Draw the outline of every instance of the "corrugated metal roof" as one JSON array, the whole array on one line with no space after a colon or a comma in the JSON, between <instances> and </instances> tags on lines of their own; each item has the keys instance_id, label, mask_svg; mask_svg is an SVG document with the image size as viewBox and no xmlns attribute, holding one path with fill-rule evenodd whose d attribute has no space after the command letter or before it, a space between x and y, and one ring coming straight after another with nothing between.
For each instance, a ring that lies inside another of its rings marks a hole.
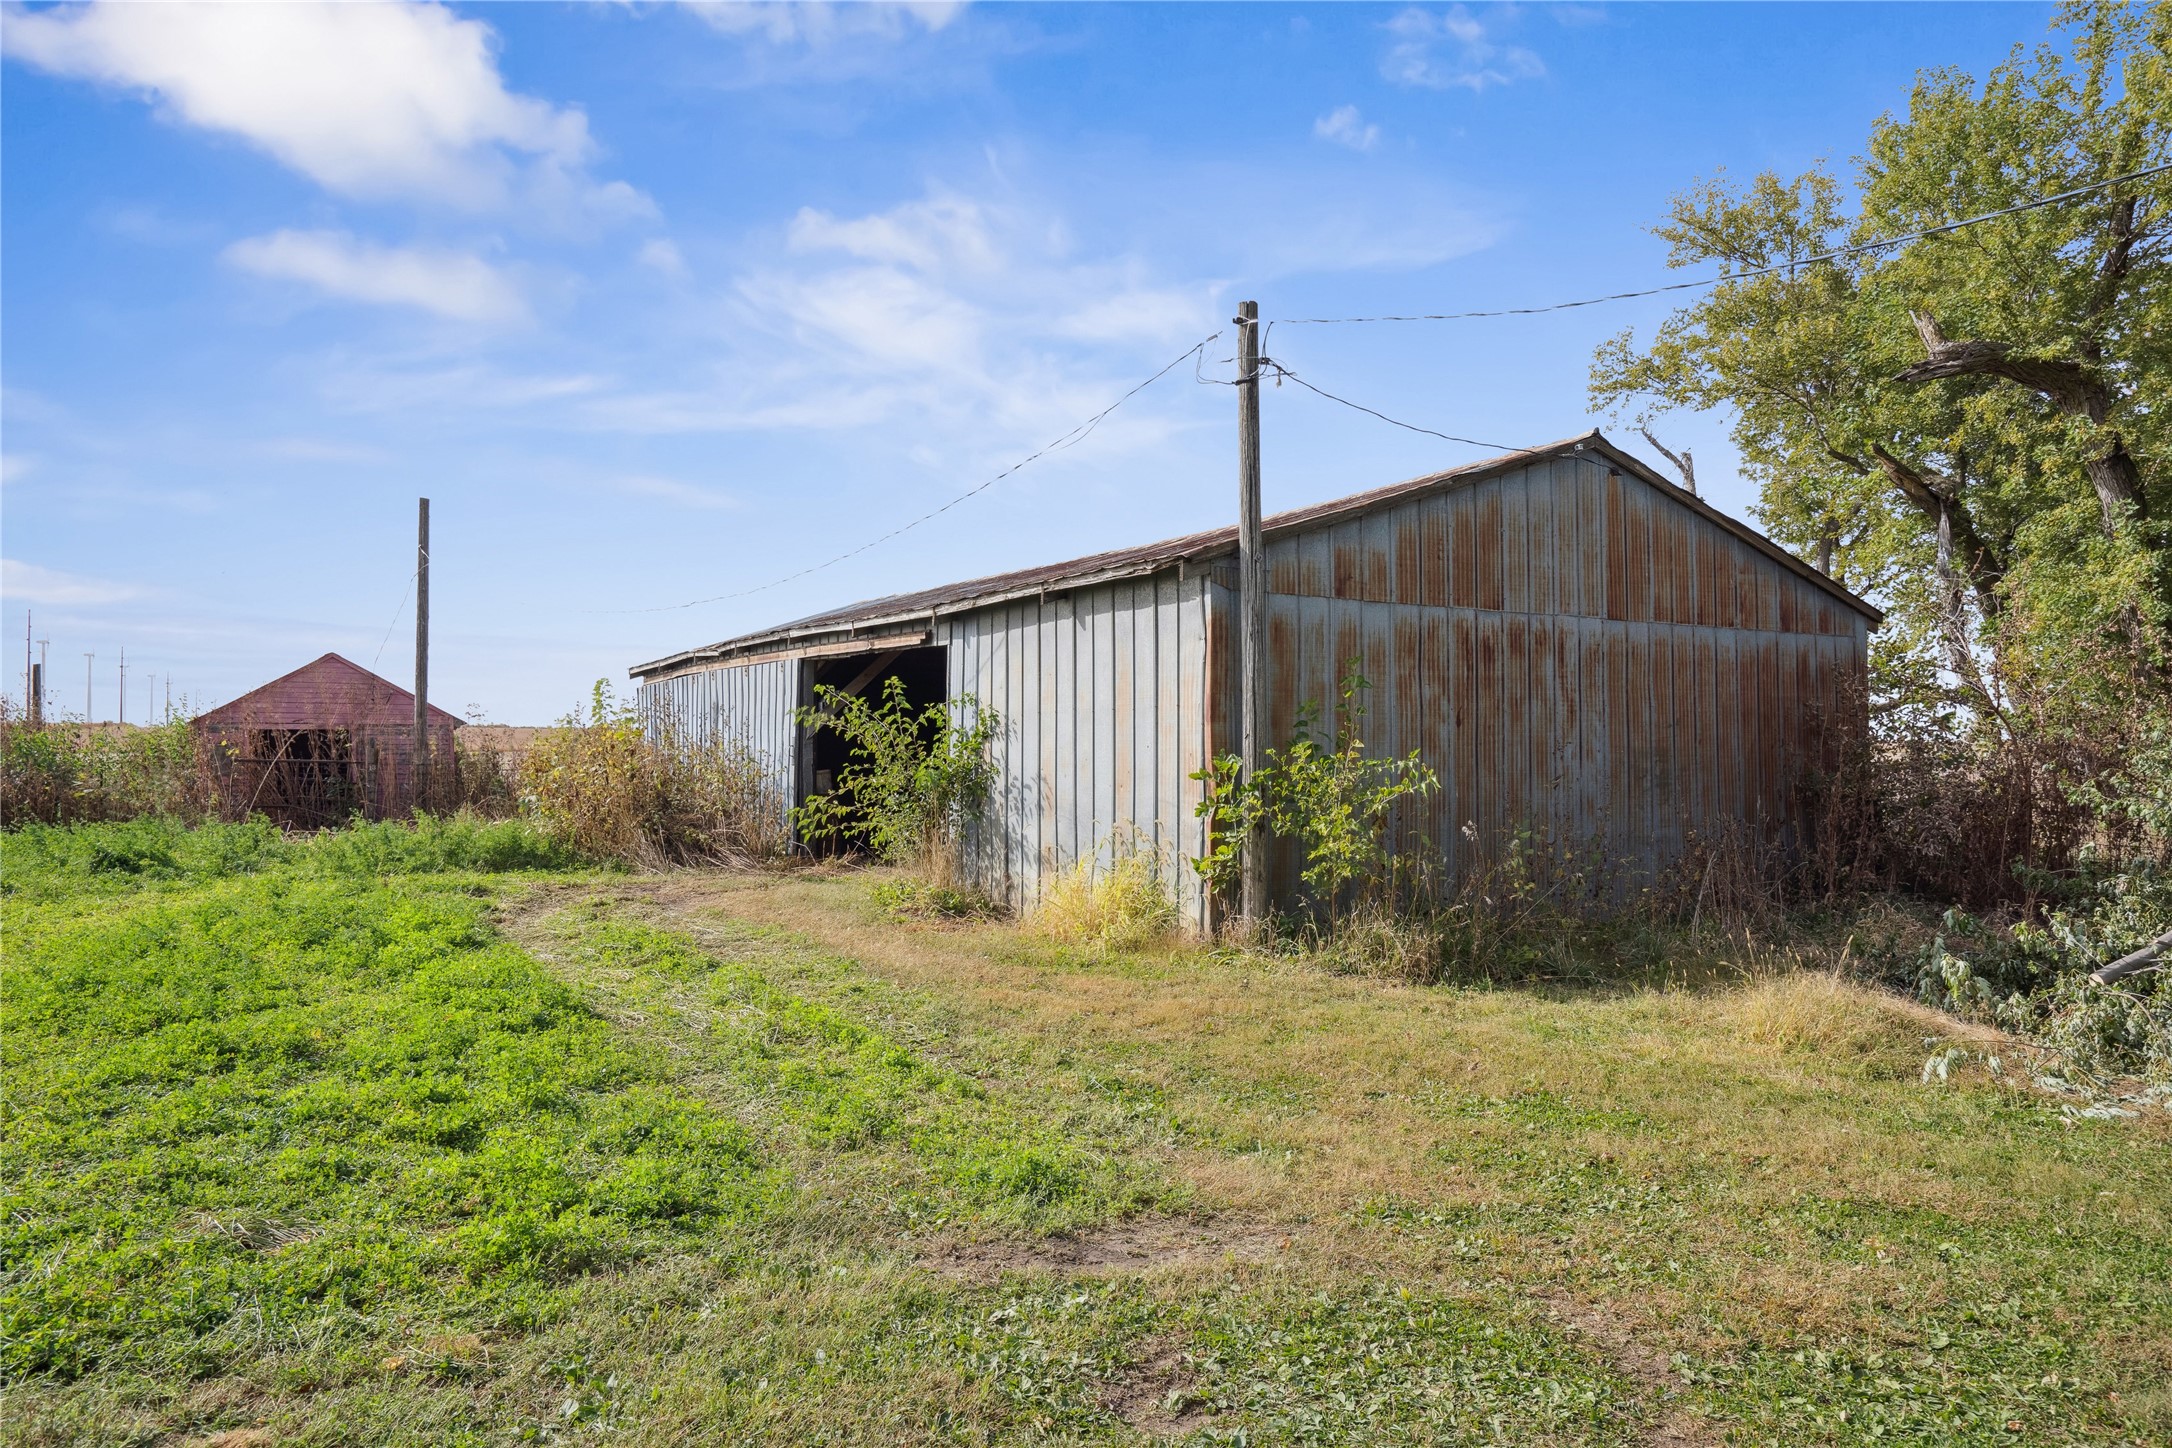
<instances>
[{"instance_id":1,"label":"corrugated metal roof","mask_svg":"<svg viewBox=\"0 0 2172 1448\"><path fill-rule=\"evenodd\" d=\"M198 717L197 723L212 728L296 728L413 727L413 693L332 652ZM428 711L433 727L459 727L463 721L446 711L431 705Z\"/></svg>"},{"instance_id":2,"label":"corrugated metal roof","mask_svg":"<svg viewBox=\"0 0 2172 1448\"><path fill-rule=\"evenodd\" d=\"M632 667L631 677L646 678L701 663L784 648L809 637L927 619L1023 595L1157 572L1180 562L1210 559L1236 550L1235 525L1153 543L861 602ZM1463 485L1543 459L1579 453L1593 453L1753 545L1776 562L1825 589L1876 624L1884 618L1880 610L1757 532L1680 488L1595 431L1271 516L1262 521L1265 535L1288 534L1403 502L1432 490Z\"/></svg>"}]
</instances>

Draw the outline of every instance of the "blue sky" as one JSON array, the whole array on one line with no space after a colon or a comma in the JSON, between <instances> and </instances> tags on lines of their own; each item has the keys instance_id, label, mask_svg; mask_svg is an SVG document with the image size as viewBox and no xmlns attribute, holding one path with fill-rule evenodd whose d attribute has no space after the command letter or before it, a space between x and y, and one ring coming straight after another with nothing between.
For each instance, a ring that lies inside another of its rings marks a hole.
<instances>
[{"instance_id":1,"label":"blue sky","mask_svg":"<svg viewBox=\"0 0 2172 1448\"><path fill-rule=\"evenodd\" d=\"M94 713L111 718L123 647L138 721L151 675L205 705L331 650L407 678L414 498L433 498L433 701L504 722L547 722L631 663L851 600L1216 526L1234 517L1234 398L1179 367L1076 444L853 561L736 600L666 608L790 575L915 518L1072 428L1257 299L1266 318L1521 306L1673 280L1648 229L1672 192L1705 177L1846 162L1922 67L1984 69L2045 33L2044 6L1246 5L672 7L639 5L8 8L0 98L0 344L4 671L19 695L26 607L50 649L55 704L82 710L86 652L96 653ZM1665 316L1663 299L1505 321L1277 330L1269 350L1321 386L1418 425L1510 445L1591 427L1584 377L1598 341ZM1292 507L1482 456L1282 387L1263 396L1266 505ZM1670 419L1661 440L1694 447L1707 496L1752 517L1719 416Z\"/></svg>"}]
</instances>

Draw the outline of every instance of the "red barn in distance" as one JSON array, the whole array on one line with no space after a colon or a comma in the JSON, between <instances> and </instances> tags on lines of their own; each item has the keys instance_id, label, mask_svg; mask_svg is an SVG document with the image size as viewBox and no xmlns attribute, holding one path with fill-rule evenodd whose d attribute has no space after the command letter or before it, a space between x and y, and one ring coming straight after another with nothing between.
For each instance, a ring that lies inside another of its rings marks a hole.
<instances>
[{"instance_id":1,"label":"red barn in distance","mask_svg":"<svg viewBox=\"0 0 2172 1448\"><path fill-rule=\"evenodd\" d=\"M302 827L338 825L358 814L374 819L406 815L419 803L414 755L414 694L335 653L328 654L195 719L194 728L207 746L227 805L238 813L262 813L279 823ZM454 765L453 732L463 721L433 705L427 712L433 778L448 784Z\"/></svg>"}]
</instances>

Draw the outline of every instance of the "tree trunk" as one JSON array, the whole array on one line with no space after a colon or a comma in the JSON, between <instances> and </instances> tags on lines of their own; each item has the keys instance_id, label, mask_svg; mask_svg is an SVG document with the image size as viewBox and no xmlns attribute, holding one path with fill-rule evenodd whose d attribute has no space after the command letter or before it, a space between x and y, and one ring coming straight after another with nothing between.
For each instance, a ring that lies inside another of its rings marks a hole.
<instances>
[{"instance_id":1,"label":"tree trunk","mask_svg":"<svg viewBox=\"0 0 2172 1448\"><path fill-rule=\"evenodd\" d=\"M1952 558L1965 576L1985 618L1995 617L2000 608L1996 587L2005 572L2003 561L1979 531L1958 498L1949 498L1932 484L1922 471L1903 462L1880 445L1873 445L1872 456L1899 492L1932 526L1950 539Z\"/></svg>"},{"instance_id":2,"label":"tree trunk","mask_svg":"<svg viewBox=\"0 0 2172 1448\"><path fill-rule=\"evenodd\" d=\"M2146 512L2141 473L2117 429L2108 425L2113 398L2099 371L2075 363L2013 357L2010 345L1998 341L1949 341L1935 317L1924 310L1910 312L1927 353L1926 360L1897 373L1894 380L1912 384L1958 377L1987 376L2010 380L2039 393L2067 416L2085 417L2098 427L2105 446L2085 464L2085 471L2098 499L2103 531L2111 537L2130 510L2139 517Z\"/></svg>"}]
</instances>

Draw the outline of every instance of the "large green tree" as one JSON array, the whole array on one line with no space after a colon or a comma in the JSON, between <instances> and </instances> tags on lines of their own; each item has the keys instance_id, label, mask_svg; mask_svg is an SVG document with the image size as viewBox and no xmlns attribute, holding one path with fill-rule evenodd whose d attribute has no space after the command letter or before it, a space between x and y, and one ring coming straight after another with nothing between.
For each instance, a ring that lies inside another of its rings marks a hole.
<instances>
[{"instance_id":1,"label":"large green tree","mask_svg":"<svg viewBox=\"0 0 2172 1448\"><path fill-rule=\"evenodd\" d=\"M1982 81L1949 69L1920 74L1904 115L1881 118L1847 182L1823 165L1793 179L1761 174L1745 187L1714 179L1678 195L1656 232L1670 243L1672 265L1731 275L1642 341L1627 332L1600 347L1591 376L1595 403L1642 425L1675 408L1724 410L1761 493L1760 519L1771 532L1890 606L1895 624L1880 647L1889 677L1958 696L1995 725L2014 689L2067 700L2128 696L2162 678L2166 618L2172 613L2172 257L2172 174L2122 182L1929 237L1825 260L1813 259L2102 183L2172 161L2172 0L2148 8L2080 4L2061 12L2050 44L2014 55Z\"/></svg>"}]
</instances>

